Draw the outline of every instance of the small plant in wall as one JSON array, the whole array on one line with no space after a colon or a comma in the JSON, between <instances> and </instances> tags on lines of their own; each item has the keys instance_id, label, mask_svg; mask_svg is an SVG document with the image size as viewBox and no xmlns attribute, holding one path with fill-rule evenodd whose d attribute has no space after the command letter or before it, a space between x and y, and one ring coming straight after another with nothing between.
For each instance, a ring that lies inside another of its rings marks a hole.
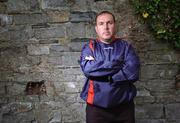
<instances>
[{"instance_id":1,"label":"small plant in wall","mask_svg":"<svg viewBox=\"0 0 180 123\"><path fill-rule=\"evenodd\" d=\"M144 23L146 23L150 28L150 29L156 38L164 42L168 42L174 49L179 50L180 50L180 1L178 0L130 0L130 1L134 7L136 12Z\"/></svg>"},{"instance_id":2,"label":"small plant in wall","mask_svg":"<svg viewBox=\"0 0 180 123\"><path fill-rule=\"evenodd\" d=\"M147 24L153 34L156 38L157 39L163 42L166 42L170 44L176 51L180 52L180 0L130 0L135 9L135 11L139 18L140 22ZM180 89L180 64L178 67L179 70L175 78L175 87L176 89Z\"/></svg>"}]
</instances>

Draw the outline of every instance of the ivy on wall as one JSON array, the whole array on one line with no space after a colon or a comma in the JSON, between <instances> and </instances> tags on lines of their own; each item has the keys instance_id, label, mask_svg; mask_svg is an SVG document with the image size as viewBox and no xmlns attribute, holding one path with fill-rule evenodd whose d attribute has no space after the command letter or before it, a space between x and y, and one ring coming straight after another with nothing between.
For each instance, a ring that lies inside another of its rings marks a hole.
<instances>
[{"instance_id":1,"label":"ivy on wall","mask_svg":"<svg viewBox=\"0 0 180 123\"><path fill-rule=\"evenodd\" d=\"M163 41L167 42L176 49L179 50L180 50L180 1L178 0L130 0L131 2L134 6L137 14L142 18L143 22L147 23L155 37L160 40Z\"/></svg>"}]
</instances>

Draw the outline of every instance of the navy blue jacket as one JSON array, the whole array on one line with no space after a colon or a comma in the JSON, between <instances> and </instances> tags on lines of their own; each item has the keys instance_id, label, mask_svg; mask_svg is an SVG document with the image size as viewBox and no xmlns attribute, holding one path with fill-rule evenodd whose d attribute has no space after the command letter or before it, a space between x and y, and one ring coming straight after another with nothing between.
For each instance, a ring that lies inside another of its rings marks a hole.
<instances>
[{"instance_id":1,"label":"navy blue jacket","mask_svg":"<svg viewBox=\"0 0 180 123\"><path fill-rule=\"evenodd\" d=\"M81 68L83 72L86 77L85 84L81 93L81 98L87 102L87 103L106 108L111 107L113 107L121 103L128 102L132 101L133 99L136 95L136 89L133 83L139 79L139 75L140 65L139 58L136 54L132 45L128 43L129 42L116 38L112 43L108 44L106 44L98 40L92 40L84 46L81 53L80 64ZM94 60L88 58L94 58Z\"/></svg>"}]
</instances>

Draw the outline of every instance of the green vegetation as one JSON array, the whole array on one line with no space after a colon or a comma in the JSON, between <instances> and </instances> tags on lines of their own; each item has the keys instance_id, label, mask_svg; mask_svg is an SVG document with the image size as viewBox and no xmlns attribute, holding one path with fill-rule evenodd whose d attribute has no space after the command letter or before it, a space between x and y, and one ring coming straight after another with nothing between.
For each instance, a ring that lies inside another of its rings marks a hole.
<instances>
[{"instance_id":1,"label":"green vegetation","mask_svg":"<svg viewBox=\"0 0 180 123\"><path fill-rule=\"evenodd\" d=\"M180 1L178 0L130 0L133 5L134 5L136 12L141 18L150 28L150 29L156 38L162 41L167 42L176 49L179 50L180 50Z\"/></svg>"}]
</instances>

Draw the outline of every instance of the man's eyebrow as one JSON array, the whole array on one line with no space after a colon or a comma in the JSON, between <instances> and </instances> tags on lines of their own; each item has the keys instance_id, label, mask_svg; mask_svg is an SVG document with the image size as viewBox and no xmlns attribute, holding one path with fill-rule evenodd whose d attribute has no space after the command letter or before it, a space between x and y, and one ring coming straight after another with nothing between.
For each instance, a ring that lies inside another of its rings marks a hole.
<instances>
[{"instance_id":1,"label":"man's eyebrow","mask_svg":"<svg viewBox=\"0 0 180 123\"><path fill-rule=\"evenodd\" d=\"M102 21L98 21L100 22L96 22L99 23L105 23Z\"/></svg>"},{"instance_id":2,"label":"man's eyebrow","mask_svg":"<svg viewBox=\"0 0 180 123\"><path fill-rule=\"evenodd\" d=\"M103 23L114 22L111 20L107 21L100 21L97 23Z\"/></svg>"}]
</instances>

